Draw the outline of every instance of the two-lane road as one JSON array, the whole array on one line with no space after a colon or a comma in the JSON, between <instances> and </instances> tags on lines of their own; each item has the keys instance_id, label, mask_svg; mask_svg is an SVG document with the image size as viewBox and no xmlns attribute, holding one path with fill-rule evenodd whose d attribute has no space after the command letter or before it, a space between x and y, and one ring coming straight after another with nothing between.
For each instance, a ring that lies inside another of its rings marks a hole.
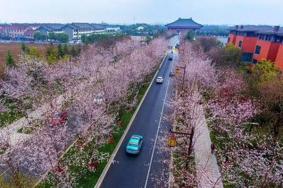
<instances>
[{"instance_id":1,"label":"two-lane road","mask_svg":"<svg viewBox=\"0 0 283 188\"><path fill-rule=\"evenodd\" d=\"M173 62L168 60L168 55L156 76L162 76L164 80L163 84L159 84L153 83L131 126L108 171L101 185L102 188L133 188L156 187L153 178L161 178L162 174L162 170L169 171L168 167L164 167L156 161L165 156L158 149L160 140L158 136L163 135L162 130L168 131L168 124L163 121L163 113L168 111L165 104L167 94L170 95L170 81L169 74L173 66ZM126 154L125 149L128 139L134 134L138 134L144 136L143 148L139 155L135 156L130 156ZM169 184L164 182L164 186ZM166 179L165 181L168 181L168 176ZM170 158L170 155L165 157Z\"/></svg>"}]
</instances>

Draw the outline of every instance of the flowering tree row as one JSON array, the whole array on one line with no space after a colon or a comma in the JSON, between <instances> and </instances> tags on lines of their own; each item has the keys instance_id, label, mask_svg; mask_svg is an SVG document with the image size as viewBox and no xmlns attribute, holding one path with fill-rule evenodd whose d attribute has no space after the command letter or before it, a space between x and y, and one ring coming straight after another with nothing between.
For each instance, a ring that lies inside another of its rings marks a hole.
<instances>
[{"instance_id":1,"label":"flowering tree row","mask_svg":"<svg viewBox=\"0 0 283 188\"><path fill-rule=\"evenodd\" d=\"M261 106L259 102L248 96L244 95L246 87L242 77L229 69L222 78L222 85L217 88L216 95L207 103L209 119L213 137L218 146L217 154L221 169L224 181L228 184L239 186L258 186L263 185L267 187L273 185L279 186L282 185L282 154L283 149L282 144L274 139L272 135L264 135L256 129L261 129L261 125L253 122L251 122L253 117L261 111Z\"/></svg>"},{"instance_id":2,"label":"flowering tree row","mask_svg":"<svg viewBox=\"0 0 283 188\"><path fill-rule=\"evenodd\" d=\"M175 69L180 69L174 81L175 85L176 95L171 103L172 107L175 112L173 116L174 126L176 132L175 136L177 137L177 147L174 156L174 168L173 172L176 186L189 187L197 186L199 182L196 176L200 170L196 168L193 155L194 151L194 145L199 136L197 131L201 120L202 112L199 107L202 99L199 93L203 93L209 89L214 89L217 85L216 81L218 76L214 67L211 63L211 61L198 51L192 50L192 45L188 42L182 41L179 52L180 60Z\"/></svg>"},{"instance_id":3,"label":"flowering tree row","mask_svg":"<svg viewBox=\"0 0 283 188\"><path fill-rule=\"evenodd\" d=\"M159 63L164 53L168 43L163 39L155 39L149 44L144 46L128 40L116 43L114 47L110 49L105 49L93 47L83 54L79 63L68 63L51 67L49 66L43 68L49 83L53 83L59 81L64 87L71 91L70 97L62 107L54 106L47 115L44 125L34 133L31 139L19 144L14 148L9 148L1 157L2 164L16 169L28 175L39 177L52 168L56 167L59 158L67 147L78 137L85 137L85 144L95 139L96 144L105 142L112 130L116 111L113 112L112 108L115 103L122 104L127 104L127 97L131 87L140 83L148 75L153 72ZM32 92L33 88L28 84L22 88L16 84L15 88L11 82L5 82L5 92L9 91L12 96L18 98L28 95ZM62 113L57 118L59 112L67 112L67 118L65 119ZM9 142L2 139L2 145L9 146ZM8 91L9 86L13 87ZM19 90L21 94L16 93ZM59 117L59 121L55 120ZM62 122L60 118L64 118ZM97 154L93 153L94 157Z\"/></svg>"},{"instance_id":4,"label":"flowering tree row","mask_svg":"<svg viewBox=\"0 0 283 188\"><path fill-rule=\"evenodd\" d=\"M242 73L238 72L235 66L224 66L218 66L213 70L217 75L214 79L214 84L203 84L202 93L206 103L207 114L207 121L211 129L211 137L216 146L217 156L224 182L227 185L239 187L246 187L250 186L263 187L282 187L282 163L283 149L282 142L270 134L266 134L264 129L261 123L253 122L255 116L257 116L263 109L263 103L249 94L248 85ZM205 57L207 55L200 50L201 56ZM232 59L230 55L227 59ZM207 86L212 86L209 90Z\"/></svg>"},{"instance_id":5,"label":"flowering tree row","mask_svg":"<svg viewBox=\"0 0 283 188\"><path fill-rule=\"evenodd\" d=\"M133 49L140 48L141 44L128 40L116 42L115 47L105 49L100 47L92 46L82 56L79 62L58 63L54 65L50 65L43 61L25 56L21 56L21 63L16 67L11 67L6 70L6 75L3 80L0 81L1 88L0 93L11 98L20 99L22 100L26 98L33 98L33 102L37 107L39 100L46 98L45 101L50 100L56 93L65 91L77 85L87 78L91 75L96 75L97 66L99 66L107 62L115 61L115 58L128 55L126 53L131 53ZM91 61L84 61L90 50L93 56ZM93 62L97 62L94 65Z\"/></svg>"},{"instance_id":6,"label":"flowering tree row","mask_svg":"<svg viewBox=\"0 0 283 188\"><path fill-rule=\"evenodd\" d=\"M200 122L195 122L198 117L198 103L204 103L207 111L207 121L211 129L211 136L212 140L216 146L216 152L221 171L222 177L226 185L243 186L282 186L282 144L270 135L262 135L257 129L258 124L251 122L253 117L262 111L260 101L256 100L247 94L247 84L242 75L233 69L225 67L215 67L211 60L200 49L194 50L190 43L182 42L180 48L180 61L177 67L179 73L175 79L176 87L178 91L177 95L171 103L175 111L174 117L175 123L179 131L184 132L191 133L192 128ZM191 170L194 165L191 162L189 153L190 149L190 137L182 135L176 135L179 140L179 144L176 151L178 158L175 163L175 183L184 186L195 186L196 182L195 172ZM202 97L197 97L196 91L202 94ZM196 139L198 135L194 135Z\"/></svg>"}]
</instances>

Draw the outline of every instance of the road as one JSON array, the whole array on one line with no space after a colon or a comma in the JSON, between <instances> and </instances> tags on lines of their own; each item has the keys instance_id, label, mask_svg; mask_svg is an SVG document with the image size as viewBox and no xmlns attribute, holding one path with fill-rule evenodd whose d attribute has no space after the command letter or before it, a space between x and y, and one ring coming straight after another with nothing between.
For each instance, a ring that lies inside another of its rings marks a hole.
<instances>
[{"instance_id":1,"label":"road","mask_svg":"<svg viewBox=\"0 0 283 188\"><path fill-rule=\"evenodd\" d=\"M169 61L167 56L157 76L163 76L164 80L164 84L159 84L153 83L141 107L134 120L132 125L116 155L101 185L102 188L130 188L153 187L168 187L169 162L164 162L170 160L170 155L163 146L166 141L164 135L169 132L170 125L163 118L164 113L168 113L168 109L166 104L166 96L170 94L170 81L169 74L173 65L173 61ZM125 149L128 139L134 134L138 134L144 136L144 141L142 150L140 154L136 156L130 156L125 153Z\"/></svg>"}]
</instances>

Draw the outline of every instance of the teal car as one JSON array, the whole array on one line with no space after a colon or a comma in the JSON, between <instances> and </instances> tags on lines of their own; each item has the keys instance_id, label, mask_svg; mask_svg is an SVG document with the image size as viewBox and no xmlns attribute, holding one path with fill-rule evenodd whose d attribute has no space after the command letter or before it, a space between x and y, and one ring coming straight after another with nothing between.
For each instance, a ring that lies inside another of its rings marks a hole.
<instances>
[{"instance_id":1,"label":"teal car","mask_svg":"<svg viewBox=\"0 0 283 188\"><path fill-rule=\"evenodd\" d=\"M126 152L129 154L138 154L140 152L142 145L143 141L143 137L139 135L132 135L126 147Z\"/></svg>"}]
</instances>

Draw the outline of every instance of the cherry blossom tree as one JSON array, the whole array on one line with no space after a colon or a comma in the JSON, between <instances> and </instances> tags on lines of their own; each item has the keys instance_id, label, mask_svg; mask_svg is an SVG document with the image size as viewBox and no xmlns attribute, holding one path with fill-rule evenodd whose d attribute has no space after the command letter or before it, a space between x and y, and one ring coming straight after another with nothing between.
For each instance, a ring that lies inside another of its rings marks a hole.
<instances>
[{"instance_id":1,"label":"cherry blossom tree","mask_svg":"<svg viewBox=\"0 0 283 188\"><path fill-rule=\"evenodd\" d=\"M115 118L117 114L111 112L110 107L115 103L124 104L127 98L129 90L144 81L145 77L155 71L161 60L167 46L165 39L156 39L147 45L142 45L139 43L128 40L119 41L112 47L106 49L102 47L93 46L83 52L79 62L60 63L53 65L48 65L41 62L24 63L19 67L8 70L6 80L1 80L1 92L5 93L9 96L21 99L27 96L34 98L38 98L34 106L37 106L45 101L52 101L51 107L47 113L41 126L32 133L31 138L19 143L16 147L7 149L5 144L1 144L1 148L5 146L5 153L1 157L1 162L12 161L13 166L20 171L35 177L40 177L51 169L55 170L56 173L62 173L62 181L74 181L68 174L68 168L65 166L60 166L59 160L66 148L73 142L79 138L84 140L85 144L95 140L97 147L101 144L106 142L110 135L114 127ZM95 150L90 158L95 161L98 155ZM56 84L60 85L61 89L53 91ZM57 118L56 114L64 114L63 122L60 115ZM93 161L86 162L92 165ZM46 91L46 87L51 91Z\"/></svg>"}]
</instances>

